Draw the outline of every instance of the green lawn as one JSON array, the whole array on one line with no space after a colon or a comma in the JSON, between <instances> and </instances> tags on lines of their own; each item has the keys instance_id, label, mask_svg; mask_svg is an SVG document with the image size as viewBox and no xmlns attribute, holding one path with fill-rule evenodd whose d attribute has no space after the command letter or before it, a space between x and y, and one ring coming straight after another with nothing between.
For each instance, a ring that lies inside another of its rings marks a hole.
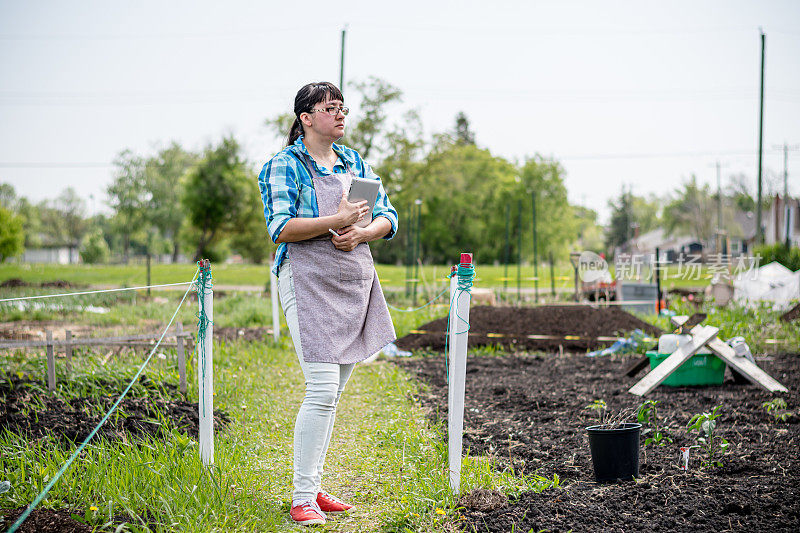
<instances>
[{"instance_id":1,"label":"green lawn","mask_svg":"<svg viewBox=\"0 0 800 533\"><path fill-rule=\"evenodd\" d=\"M55 265L6 263L0 265L0 282L14 278L33 283L62 280L81 285L128 286L142 286L146 284L146 268L142 265ZM382 285L389 287L404 287L407 280L418 280L420 289L427 288L432 291L439 287L445 287L450 268L444 265L425 265L417 274L413 271L407 276L407 267L391 265L376 265ZM518 281L523 288L532 288L534 284L534 270L532 266L523 266L518 274L516 266L509 266L507 276L505 266L483 265L477 264L475 286L483 287L516 289ZM212 270L215 283L222 285L252 286L265 287L268 283L268 265L232 264L212 264ZM196 268L194 264L177 264L173 265L152 265L151 280L152 284L175 283L191 280ZM707 268L690 272L688 276L679 276L678 266L672 266L666 272L665 287L701 287L708 284L711 276ZM556 289L572 290L574 284L573 270L571 265L564 263L556 266L553 275ZM547 293L551 286L550 266L542 266L538 272L538 286L542 294Z\"/></svg>"}]
</instances>

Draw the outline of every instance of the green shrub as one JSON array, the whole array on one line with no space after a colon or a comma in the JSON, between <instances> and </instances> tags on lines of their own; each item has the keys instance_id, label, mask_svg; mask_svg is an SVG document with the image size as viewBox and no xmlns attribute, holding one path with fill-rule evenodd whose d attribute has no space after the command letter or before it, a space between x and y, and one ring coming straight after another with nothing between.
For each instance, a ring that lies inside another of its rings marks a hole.
<instances>
[{"instance_id":1,"label":"green shrub","mask_svg":"<svg viewBox=\"0 0 800 533\"><path fill-rule=\"evenodd\" d=\"M793 271L800 270L800 248L794 247L787 249L783 243L778 244L760 246L755 248L754 252L757 256L761 256L761 260L760 264L763 265L776 261Z\"/></svg>"},{"instance_id":2,"label":"green shrub","mask_svg":"<svg viewBox=\"0 0 800 533\"><path fill-rule=\"evenodd\" d=\"M83 262L88 264L107 263L110 255L110 249L103 236L102 232L98 229L86 235L82 241L79 253Z\"/></svg>"}]
</instances>

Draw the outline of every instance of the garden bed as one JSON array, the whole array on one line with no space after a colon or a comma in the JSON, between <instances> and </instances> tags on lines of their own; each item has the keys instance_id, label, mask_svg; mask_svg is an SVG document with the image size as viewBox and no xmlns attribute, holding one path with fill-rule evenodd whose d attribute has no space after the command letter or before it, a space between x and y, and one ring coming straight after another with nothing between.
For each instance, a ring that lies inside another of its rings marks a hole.
<instances>
[{"instance_id":1,"label":"garden bed","mask_svg":"<svg viewBox=\"0 0 800 533\"><path fill-rule=\"evenodd\" d=\"M534 307L510 307L476 306L470 310L469 346L501 345L522 350L575 350L595 349L610 344L614 341L598 341L597 337L622 335L637 329L653 335L662 333L659 329L616 307L599 308L586 305L549 305ZM428 349L441 352L444 348L447 317L432 321L416 328L426 333L412 333L397 340L397 346L405 350ZM537 335L558 337L551 339L530 339L527 335Z\"/></svg>"},{"instance_id":2,"label":"garden bed","mask_svg":"<svg viewBox=\"0 0 800 533\"><path fill-rule=\"evenodd\" d=\"M590 358L578 354L469 357L467 369L464 448L472 455L492 455L502 464L514 465L515 471L560 477L565 488L546 491L540 494L526 493L492 509L464 507L462 514L466 530L498 532L539 530L556 531L687 531L706 530L800 531L800 421L797 414L800 403L800 354L782 353L759 360L759 365L791 390L783 396L793 413L784 422L769 414L762 404L774 397L753 385L735 385L729 376L722 386L698 388L658 388L646 398L658 401L659 419L674 442L665 446L643 448L639 482L599 485L594 482L585 427L595 422L595 413L585 407L597 399L605 399L612 414L624 409L633 411L643 400L626 392L637 379L625 377L623 370L631 359L622 357ZM716 405L722 405L717 430L732 444L720 467L700 469L700 454L694 450L686 473L678 468L679 447L695 443L685 428L693 414L711 410ZM430 386L419 398L433 420L444 421L447 415L446 372L442 356L397 362Z\"/></svg>"},{"instance_id":3,"label":"garden bed","mask_svg":"<svg viewBox=\"0 0 800 533\"><path fill-rule=\"evenodd\" d=\"M106 390L122 391L127 383L92 382L91 387L98 391L98 395L61 398L46 391L45 384L25 377L6 375L0 377L0 429L24 435L33 440L49 436L74 442L81 442L100 421L106 412L118 399L117 395L104 394ZM122 400L115 413L99 430L96 437L114 441L146 436L160 436L163 430L177 430L196 439L198 435L199 419L197 404L179 399L174 386L157 386L144 376L137 384L137 391L145 394L130 393ZM220 410L214 410L214 423L216 428L222 428L229 420L228 415Z\"/></svg>"}]
</instances>

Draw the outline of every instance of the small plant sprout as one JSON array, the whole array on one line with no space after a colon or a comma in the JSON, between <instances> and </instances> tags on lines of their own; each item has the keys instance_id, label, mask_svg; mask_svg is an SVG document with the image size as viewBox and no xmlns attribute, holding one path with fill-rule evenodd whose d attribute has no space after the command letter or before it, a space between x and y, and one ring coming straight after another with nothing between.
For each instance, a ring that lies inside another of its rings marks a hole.
<instances>
[{"instance_id":1,"label":"small plant sprout","mask_svg":"<svg viewBox=\"0 0 800 533\"><path fill-rule=\"evenodd\" d=\"M729 446L727 440L717 434L715 430L717 426L716 420L720 415L719 411L722 405L714 406L713 411L694 415L691 419L687 427L689 432L697 432L695 439L698 444L698 448L705 453L705 457L701 466L722 467L721 457L726 453Z\"/></svg>"},{"instance_id":2,"label":"small plant sprout","mask_svg":"<svg viewBox=\"0 0 800 533\"><path fill-rule=\"evenodd\" d=\"M585 409L593 410L597 413L598 419L598 424L603 425L605 418L605 413L607 409L607 406L605 401L601 399L596 399L593 403L586 406Z\"/></svg>"},{"instance_id":3,"label":"small plant sprout","mask_svg":"<svg viewBox=\"0 0 800 533\"><path fill-rule=\"evenodd\" d=\"M658 425L657 408L658 401L647 400L636 410L637 421L644 426L649 426L642 430L642 435L649 435L645 440L644 446L652 444L663 446L667 443L672 443L673 439L666 435Z\"/></svg>"},{"instance_id":4,"label":"small plant sprout","mask_svg":"<svg viewBox=\"0 0 800 533\"><path fill-rule=\"evenodd\" d=\"M786 402L783 398L778 397L762 404L762 408L766 409L768 413L772 415L776 421L778 420L785 422L792 417L792 413L788 410L788 406Z\"/></svg>"}]
</instances>

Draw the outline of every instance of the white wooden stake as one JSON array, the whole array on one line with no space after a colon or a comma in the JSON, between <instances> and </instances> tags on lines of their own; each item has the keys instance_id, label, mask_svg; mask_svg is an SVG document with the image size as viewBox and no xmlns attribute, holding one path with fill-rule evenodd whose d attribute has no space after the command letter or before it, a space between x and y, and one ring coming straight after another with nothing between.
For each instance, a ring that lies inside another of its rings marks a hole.
<instances>
[{"instance_id":1,"label":"white wooden stake","mask_svg":"<svg viewBox=\"0 0 800 533\"><path fill-rule=\"evenodd\" d=\"M276 342L280 336L280 326L279 303L277 281L277 277L272 272L272 267L269 272L270 280L270 289L272 308L273 337Z\"/></svg>"},{"instance_id":2,"label":"white wooden stake","mask_svg":"<svg viewBox=\"0 0 800 533\"><path fill-rule=\"evenodd\" d=\"M68 374L71 373L72 367L72 363L73 347L71 343L72 338L72 334L70 330L65 330L65 342L66 370Z\"/></svg>"},{"instance_id":3,"label":"white wooden stake","mask_svg":"<svg viewBox=\"0 0 800 533\"><path fill-rule=\"evenodd\" d=\"M451 277L451 297L452 307L450 315L449 330L450 347L448 356L449 360L448 415L448 443L449 477L451 489L456 496L460 493L460 485L465 389L467 353L468 329L471 294L457 288L457 275ZM472 264L471 254L461 254L461 264Z\"/></svg>"},{"instance_id":4,"label":"white wooden stake","mask_svg":"<svg viewBox=\"0 0 800 533\"><path fill-rule=\"evenodd\" d=\"M54 391L56 383L54 350L53 339L53 334L52 330L46 330L46 339L47 343L46 348L46 357L47 379L47 386L49 391Z\"/></svg>"},{"instance_id":5,"label":"white wooden stake","mask_svg":"<svg viewBox=\"0 0 800 533\"><path fill-rule=\"evenodd\" d=\"M208 466L214 463L213 413L214 409L213 398L213 291L210 285L210 266L206 266L209 283L206 284L204 293L202 297L202 307L208 320L208 324L201 340L202 349L198 343L198 358L199 406L199 449L201 458L204 465ZM200 355L204 352L205 356Z\"/></svg>"}]
</instances>

